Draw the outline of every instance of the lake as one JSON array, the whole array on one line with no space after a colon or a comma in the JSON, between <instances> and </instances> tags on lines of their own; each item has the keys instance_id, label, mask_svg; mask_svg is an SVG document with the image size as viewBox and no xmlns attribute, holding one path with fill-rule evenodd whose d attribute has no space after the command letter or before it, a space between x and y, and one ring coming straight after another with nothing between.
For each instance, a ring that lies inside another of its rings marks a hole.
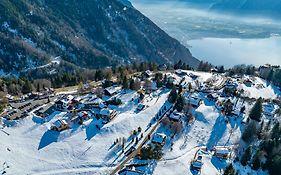
<instances>
[{"instance_id":1,"label":"lake","mask_svg":"<svg viewBox=\"0 0 281 175\"><path fill-rule=\"evenodd\" d=\"M252 64L257 66L268 63L281 65L281 22L266 18L260 18L237 16L233 16L211 12L208 10L208 6L194 6L191 4L166 0L167 1L149 0L151 1L141 0L132 0L134 6L140 11L148 17L171 36L177 39L183 44L190 49L193 55L197 58L201 60L207 61L215 65L222 65L229 67L239 64Z\"/></svg>"}]
</instances>

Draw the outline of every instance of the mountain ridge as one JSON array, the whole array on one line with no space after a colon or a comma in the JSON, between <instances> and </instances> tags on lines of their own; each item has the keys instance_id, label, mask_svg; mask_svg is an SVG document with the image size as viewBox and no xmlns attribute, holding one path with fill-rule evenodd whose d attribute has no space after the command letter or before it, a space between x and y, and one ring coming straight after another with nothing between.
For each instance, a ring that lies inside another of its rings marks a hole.
<instances>
[{"instance_id":1,"label":"mountain ridge","mask_svg":"<svg viewBox=\"0 0 281 175\"><path fill-rule=\"evenodd\" d=\"M72 0L63 0L59 1L53 0L4 0L0 2L0 9L3 14L0 20L0 44L1 48L0 53L0 69L8 72L14 70L21 71L29 68L43 65L49 62L51 57L61 56L62 59L71 63L87 68L100 68L108 66L115 66L119 64L126 64L138 61L144 61L162 63L174 63L181 60L195 67L199 64L199 61L191 55L190 51L173 38L172 38L147 18L123 0L105 0L101 1L95 0L86 0L82 1Z\"/></svg>"}]
</instances>

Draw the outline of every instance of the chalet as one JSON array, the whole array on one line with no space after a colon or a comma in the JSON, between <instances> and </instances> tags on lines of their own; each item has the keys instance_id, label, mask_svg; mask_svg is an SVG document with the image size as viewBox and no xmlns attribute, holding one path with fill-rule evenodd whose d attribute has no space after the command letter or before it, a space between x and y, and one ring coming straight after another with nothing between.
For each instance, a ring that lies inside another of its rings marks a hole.
<instances>
[{"instance_id":1,"label":"chalet","mask_svg":"<svg viewBox=\"0 0 281 175\"><path fill-rule=\"evenodd\" d=\"M78 113L78 117L82 119L83 120L88 120L90 117L87 111L81 111Z\"/></svg>"},{"instance_id":2,"label":"chalet","mask_svg":"<svg viewBox=\"0 0 281 175\"><path fill-rule=\"evenodd\" d=\"M225 88L230 89L237 89L238 85L237 83L228 82L225 84Z\"/></svg>"},{"instance_id":3,"label":"chalet","mask_svg":"<svg viewBox=\"0 0 281 175\"><path fill-rule=\"evenodd\" d=\"M195 94L196 95L192 95L191 97L189 97L190 104L193 106L191 107L197 108L202 104L202 100L199 96Z\"/></svg>"},{"instance_id":4,"label":"chalet","mask_svg":"<svg viewBox=\"0 0 281 175\"><path fill-rule=\"evenodd\" d=\"M251 87L253 84L253 82L249 79L245 79L243 82L247 87Z\"/></svg>"},{"instance_id":5,"label":"chalet","mask_svg":"<svg viewBox=\"0 0 281 175\"><path fill-rule=\"evenodd\" d=\"M141 102L140 104L138 104L136 111L138 112L143 110L145 108L145 104L144 106Z\"/></svg>"},{"instance_id":6,"label":"chalet","mask_svg":"<svg viewBox=\"0 0 281 175\"><path fill-rule=\"evenodd\" d=\"M170 76L167 77L167 82L171 84L177 85L177 81L176 78L170 75Z\"/></svg>"},{"instance_id":7,"label":"chalet","mask_svg":"<svg viewBox=\"0 0 281 175\"><path fill-rule=\"evenodd\" d=\"M152 143L162 145L163 146L165 144L167 136L165 134L161 133L157 133L153 135L152 139Z\"/></svg>"},{"instance_id":8,"label":"chalet","mask_svg":"<svg viewBox=\"0 0 281 175\"><path fill-rule=\"evenodd\" d=\"M237 91L238 85L237 83L227 82L224 87L223 91L223 95L229 96L232 95Z\"/></svg>"},{"instance_id":9,"label":"chalet","mask_svg":"<svg viewBox=\"0 0 281 175\"><path fill-rule=\"evenodd\" d=\"M157 91L158 90L156 81L152 81L151 86L151 90L153 91Z\"/></svg>"},{"instance_id":10,"label":"chalet","mask_svg":"<svg viewBox=\"0 0 281 175\"><path fill-rule=\"evenodd\" d=\"M207 95L207 99L210 101L214 101L214 102L218 100L218 95L216 94L211 93Z\"/></svg>"},{"instance_id":11,"label":"chalet","mask_svg":"<svg viewBox=\"0 0 281 175\"><path fill-rule=\"evenodd\" d=\"M229 148L225 147L215 147L214 150L214 156L215 156L222 159L228 159L230 156L231 152Z\"/></svg>"},{"instance_id":12,"label":"chalet","mask_svg":"<svg viewBox=\"0 0 281 175\"><path fill-rule=\"evenodd\" d=\"M213 73L218 73L219 72L217 68L211 68L211 70L209 70Z\"/></svg>"},{"instance_id":13,"label":"chalet","mask_svg":"<svg viewBox=\"0 0 281 175\"><path fill-rule=\"evenodd\" d=\"M191 73L190 72L189 77L190 77L194 80L195 80L200 76L195 75Z\"/></svg>"},{"instance_id":14,"label":"chalet","mask_svg":"<svg viewBox=\"0 0 281 175\"><path fill-rule=\"evenodd\" d=\"M101 98L97 97L93 97L95 98L91 98L84 103L86 106L94 108L105 108L103 107L102 106L102 105L105 106L107 105L104 105L104 102Z\"/></svg>"},{"instance_id":15,"label":"chalet","mask_svg":"<svg viewBox=\"0 0 281 175\"><path fill-rule=\"evenodd\" d=\"M71 100L72 103L77 104L81 102L82 100L82 98L80 97L76 97Z\"/></svg>"},{"instance_id":16,"label":"chalet","mask_svg":"<svg viewBox=\"0 0 281 175\"><path fill-rule=\"evenodd\" d=\"M104 90L104 94L108 96L113 96L119 93L122 88L120 87L116 87L112 86L112 87L105 88Z\"/></svg>"},{"instance_id":17,"label":"chalet","mask_svg":"<svg viewBox=\"0 0 281 175\"><path fill-rule=\"evenodd\" d=\"M275 108L274 104L272 103L267 103L263 105L263 111L264 115L270 117L274 117L276 109Z\"/></svg>"},{"instance_id":18,"label":"chalet","mask_svg":"<svg viewBox=\"0 0 281 175\"><path fill-rule=\"evenodd\" d=\"M60 111L64 111L68 109L69 105L70 103L71 105L71 103L74 98L75 97L71 95L67 95L69 96L63 97L63 98L56 101L55 104L56 109Z\"/></svg>"},{"instance_id":19,"label":"chalet","mask_svg":"<svg viewBox=\"0 0 281 175\"><path fill-rule=\"evenodd\" d=\"M67 124L66 120L62 120L58 119L60 120L55 121L51 127L51 130L60 131L62 131L68 129L69 127L68 122Z\"/></svg>"},{"instance_id":20,"label":"chalet","mask_svg":"<svg viewBox=\"0 0 281 175\"><path fill-rule=\"evenodd\" d=\"M192 161L191 165L191 169L197 171L199 171L200 172L202 168L203 164L202 160L202 156L199 156L195 159L197 160Z\"/></svg>"},{"instance_id":21,"label":"chalet","mask_svg":"<svg viewBox=\"0 0 281 175\"><path fill-rule=\"evenodd\" d=\"M187 73L180 69L177 69L175 72L175 74L182 77L182 76L186 76L187 74Z\"/></svg>"},{"instance_id":22,"label":"chalet","mask_svg":"<svg viewBox=\"0 0 281 175\"><path fill-rule=\"evenodd\" d=\"M101 118L102 118L102 119L107 121L108 122L110 121L117 116L117 111L108 109L109 108L104 108L99 110L97 109L93 109L91 112L96 116L94 117Z\"/></svg>"},{"instance_id":23,"label":"chalet","mask_svg":"<svg viewBox=\"0 0 281 175\"><path fill-rule=\"evenodd\" d=\"M144 175L144 173L140 171L132 169L130 169L126 168L118 172L119 175Z\"/></svg>"},{"instance_id":24,"label":"chalet","mask_svg":"<svg viewBox=\"0 0 281 175\"><path fill-rule=\"evenodd\" d=\"M173 112L173 113L168 116L168 117L171 121L178 122L179 122L182 117L184 116L184 114L177 112Z\"/></svg>"},{"instance_id":25,"label":"chalet","mask_svg":"<svg viewBox=\"0 0 281 175\"><path fill-rule=\"evenodd\" d=\"M222 111L223 109L223 102L222 101L217 101L215 104L215 108L216 106L217 110Z\"/></svg>"},{"instance_id":26,"label":"chalet","mask_svg":"<svg viewBox=\"0 0 281 175\"><path fill-rule=\"evenodd\" d=\"M162 64L158 66L158 70L163 71L167 70L167 68L168 68L166 64Z\"/></svg>"},{"instance_id":27,"label":"chalet","mask_svg":"<svg viewBox=\"0 0 281 175\"><path fill-rule=\"evenodd\" d=\"M55 103L55 105L56 109L60 111L64 111L67 110L68 106L68 102L66 100L62 99L61 100L57 100Z\"/></svg>"},{"instance_id":28,"label":"chalet","mask_svg":"<svg viewBox=\"0 0 281 175\"><path fill-rule=\"evenodd\" d=\"M143 74L144 78L150 78L152 76L152 72L150 70L146 70Z\"/></svg>"}]
</instances>

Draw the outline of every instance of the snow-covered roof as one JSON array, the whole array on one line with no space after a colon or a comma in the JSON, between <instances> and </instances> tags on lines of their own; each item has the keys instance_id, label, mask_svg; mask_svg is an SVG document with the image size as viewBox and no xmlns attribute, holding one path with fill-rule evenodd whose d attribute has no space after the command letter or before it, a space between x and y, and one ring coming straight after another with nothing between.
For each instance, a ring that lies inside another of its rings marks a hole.
<instances>
[{"instance_id":1,"label":"snow-covered roof","mask_svg":"<svg viewBox=\"0 0 281 175\"><path fill-rule=\"evenodd\" d=\"M103 100L100 98L93 98L87 101L89 102L86 103L98 104L103 103Z\"/></svg>"},{"instance_id":2,"label":"snow-covered roof","mask_svg":"<svg viewBox=\"0 0 281 175\"><path fill-rule=\"evenodd\" d=\"M59 128L63 125L67 125L67 122L64 120L58 120L54 122L53 125L57 128Z\"/></svg>"},{"instance_id":3,"label":"snow-covered roof","mask_svg":"<svg viewBox=\"0 0 281 175\"><path fill-rule=\"evenodd\" d=\"M165 139L166 139L166 135L162 133L158 133L154 134L154 135L152 139L152 142L159 143L161 144L164 143Z\"/></svg>"},{"instance_id":4,"label":"snow-covered roof","mask_svg":"<svg viewBox=\"0 0 281 175\"><path fill-rule=\"evenodd\" d=\"M142 110L144 106L144 105L140 103L139 105L138 103L137 110Z\"/></svg>"},{"instance_id":5,"label":"snow-covered roof","mask_svg":"<svg viewBox=\"0 0 281 175\"><path fill-rule=\"evenodd\" d=\"M144 174L139 171L133 170L125 169L123 170L122 170L117 174L122 175L141 175Z\"/></svg>"},{"instance_id":6,"label":"snow-covered roof","mask_svg":"<svg viewBox=\"0 0 281 175\"><path fill-rule=\"evenodd\" d=\"M105 89L108 93L112 94L116 93L123 88L119 87L116 87L112 86L113 87L109 87Z\"/></svg>"},{"instance_id":7,"label":"snow-covered roof","mask_svg":"<svg viewBox=\"0 0 281 175\"><path fill-rule=\"evenodd\" d=\"M192 164L192 166L200 169L202 168L203 164L201 161L194 161Z\"/></svg>"},{"instance_id":8,"label":"snow-covered roof","mask_svg":"<svg viewBox=\"0 0 281 175\"><path fill-rule=\"evenodd\" d=\"M74 99L74 96L72 95L68 95L67 98L68 101L70 101Z\"/></svg>"},{"instance_id":9,"label":"snow-covered roof","mask_svg":"<svg viewBox=\"0 0 281 175\"><path fill-rule=\"evenodd\" d=\"M270 103L267 103L263 105L264 114L267 115L274 115L275 111L275 107L274 104Z\"/></svg>"},{"instance_id":10,"label":"snow-covered roof","mask_svg":"<svg viewBox=\"0 0 281 175\"><path fill-rule=\"evenodd\" d=\"M149 70L146 70L145 73L149 76L153 75L151 74L153 73Z\"/></svg>"},{"instance_id":11,"label":"snow-covered roof","mask_svg":"<svg viewBox=\"0 0 281 175\"><path fill-rule=\"evenodd\" d=\"M60 128L61 124L60 120L58 120L53 123L53 124L56 128Z\"/></svg>"},{"instance_id":12,"label":"snow-covered roof","mask_svg":"<svg viewBox=\"0 0 281 175\"><path fill-rule=\"evenodd\" d=\"M219 148L215 148L216 155L217 154L226 155L230 154L230 150L228 148L224 147L217 147Z\"/></svg>"},{"instance_id":13,"label":"snow-covered roof","mask_svg":"<svg viewBox=\"0 0 281 175\"><path fill-rule=\"evenodd\" d=\"M199 106L199 105L201 101L201 99L199 97L193 96L190 98L189 98L191 106L192 105Z\"/></svg>"},{"instance_id":14,"label":"snow-covered roof","mask_svg":"<svg viewBox=\"0 0 281 175\"><path fill-rule=\"evenodd\" d=\"M80 97L76 97L74 98L73 99L73 100L78 102L82 100L82 98Z\"/></svg>"},{"instance_id":15,"label":"snow-covered roof","mask_svg":"<svg viewBox=\"0 0 281 175\"><path fill-rule=\"evenodd\" d=\"M187 73L180 69L177 69L175 72L176 74L180 76L187 75Z\"/></svg>"},{"instance_id":16,"label":"snow-covered roof","mask_svg":"<svg viewBox=\"0 0 281 175\"><path fill-rule=\"evenodd\" d=\"M105 109L101 109L100 112L101 115L108 116L114 111L109 109L105 108L107 109L103 108Z\"/></svg>"},{"instance_id":17,"label":"snow-covered roof","mask_svg":"<svg viewBox=\"0 0 281 175\"><path fill-rule=\"evenodd\" d=\"M157 83L154 81L152 81L151 88L153 90L157 90L158 88L157 87Z\"/></svg>"},{"instance_id":18,"label":"snow-covered roof","mask_svg":"<svg viewBox=\"0 0 281 175\"><path fill-rule=\"evenodd\" d=\"M84 117L82 116L88 115L88 112L84 111L82 111L78 113L79 118L80 117Z\"/></svg>"},{"instance_id":19,"label":"snow-covered roof","mask_svg":"<svg viewBox=\"0 0 281 175\"><path fill-rule=\"evenodd\" d=\"M184 115L181 113L177 112L173 112L170 116L169 114L169 118L175 120L180 120L180 118Z\"/></svg>"},{"instance_id":20,"label":"snow-covered roof","mask_svg":"<svg viewBox=\"0 0 281 175\"><path fill-rule=\"evenodd\" d=\"M104 103L100 103L99 106L99 108L103 109L101 108L106 108L107 107Z\"/></svg>"}]
</instances>

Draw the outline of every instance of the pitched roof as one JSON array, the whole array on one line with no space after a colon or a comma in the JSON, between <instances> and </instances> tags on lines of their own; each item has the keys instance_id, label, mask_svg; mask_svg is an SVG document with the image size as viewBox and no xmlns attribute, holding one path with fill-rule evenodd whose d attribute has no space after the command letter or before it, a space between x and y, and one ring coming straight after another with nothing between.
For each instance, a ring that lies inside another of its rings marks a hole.
<instances>
[{"instance_id":1,"label":"pitched roof","mask_svg":"<svg viewBox=\"0 0 281 175\"><path fill-rule=\"evenodd\" d=\"M154 135L152 139L152 142L160 143L160 144L164 143L165 139L166 139L166 135L162 133L158 133L154 134Z\"/></svg>"}]
</instances>

